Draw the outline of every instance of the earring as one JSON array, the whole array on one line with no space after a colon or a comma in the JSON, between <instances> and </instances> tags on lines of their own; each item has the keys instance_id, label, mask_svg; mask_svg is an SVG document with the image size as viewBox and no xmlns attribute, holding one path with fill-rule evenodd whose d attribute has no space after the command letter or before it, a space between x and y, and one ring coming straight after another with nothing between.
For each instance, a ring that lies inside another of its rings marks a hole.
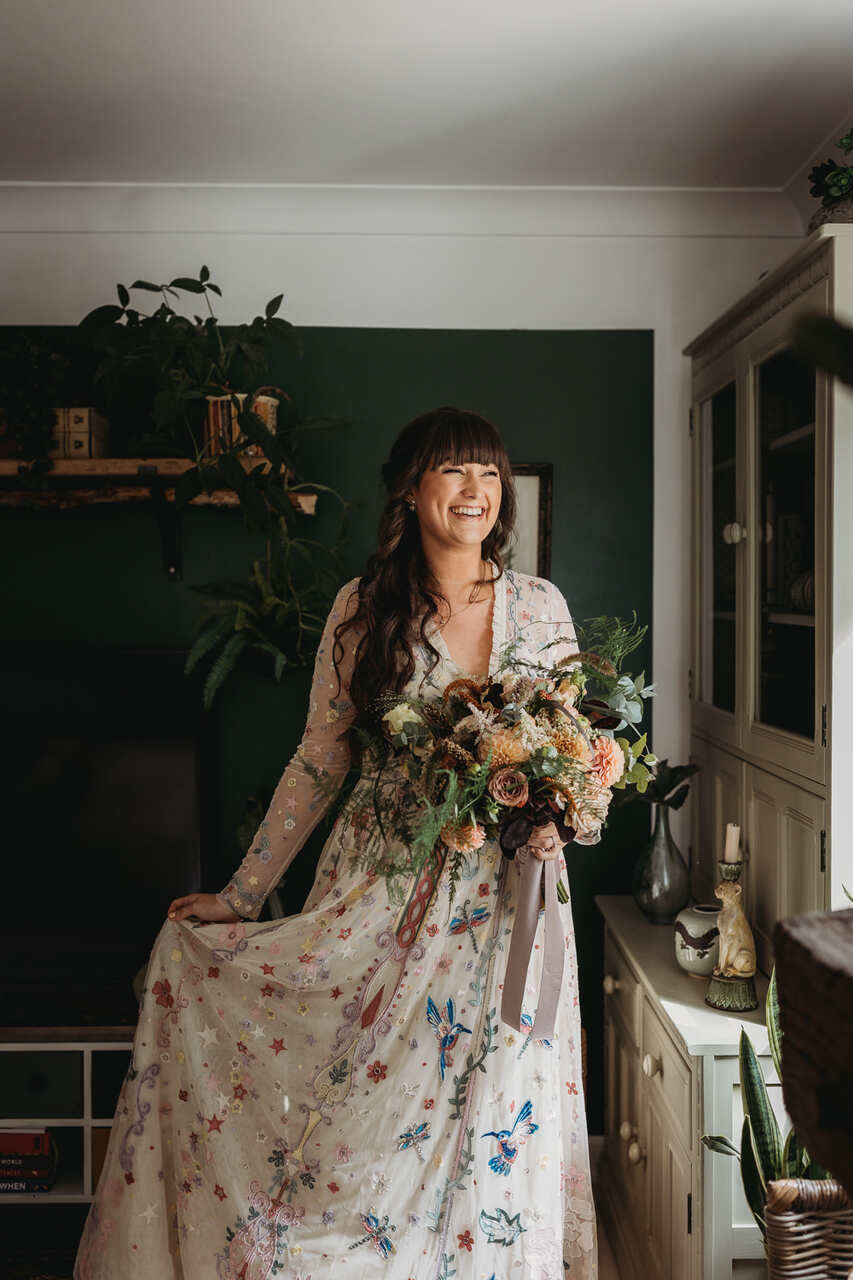
<instances>
[{"instance_id":1,"label":"earring","mask_svg":"<svg viewBox=\"0 0 853 1280\"><path fill-rule=\"evenodd\" d=\"M410 510L415 510L415 504L413 500L407 498L406 504Z\"/></svg>"}]
</instances>

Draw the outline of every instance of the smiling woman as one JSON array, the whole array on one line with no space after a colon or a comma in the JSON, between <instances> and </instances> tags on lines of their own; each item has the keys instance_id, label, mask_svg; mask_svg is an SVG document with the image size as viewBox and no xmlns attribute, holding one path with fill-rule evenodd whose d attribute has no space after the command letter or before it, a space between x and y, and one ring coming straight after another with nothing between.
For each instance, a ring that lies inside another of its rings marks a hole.
<instances>
[{"instance_id":1,"label":"smiling woman","mask_svg":"<svg viewBox=\"0 0 853 1280\"><path fill-rule=\"evenodd\" d=\"M383 470L389 496L379 522L379 544L363 575L340 588L318 648L306 728L245 858L223 891L176 899L151 952L133 1057L75 1269L76 1280L218 1277L223 1280L356 1274L366 1280L504 1274L596 1280L597 1246L585 1116L576 951L570 906L557 929L531 919L528 997L558 961L567 983L547 1039L532 1035L533 1009L519 1006L502 1034L497 1015L502 989L513 990L507 939L517 919L528 920L518 866L483 829L466 833L464 888L452 916L453 864L442 834L393 895L385 871L404 846L374 822L375 757L365 751L352 795L324 844L303 910L270 922L258 920L264 902L323 815L355 761L360 713L392 689L436 713L464 665L497 677L506 643L528 663L577 653L568 604L552 582L502 567L514 515L512 476L499 433L479 416L445 407L404 427ZM402 759L386 759L381 774L405 823L422 805ZM555 827L534 827L526 848L558 877L567 868ZM434 624L453 625L454 659Z\"/></svg>"}]
</instances>

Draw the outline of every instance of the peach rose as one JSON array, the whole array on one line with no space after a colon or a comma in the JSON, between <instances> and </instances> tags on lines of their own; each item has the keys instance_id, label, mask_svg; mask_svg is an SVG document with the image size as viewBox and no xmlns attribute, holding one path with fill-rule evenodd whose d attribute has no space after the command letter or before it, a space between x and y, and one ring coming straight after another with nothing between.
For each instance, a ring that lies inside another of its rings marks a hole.
<instances>
[{"instance_id":1,"label":"peach rose","mask_svg":"<svg viewBox=\"0 0 853 1280\"><path fill-rule=\"evenodd\" d=\"M593 745L593 752L592 769L598 776L604 787L610 787L622 777L624 770L624 756L621 748L614 739L605 734L601 734L595 738Z\"/></svg>"},{"instance_id":2,"label":"peach rose","mask_svg":"<svg viewBox=\"0 0 853 1280\"><path fill-rule=\"evenodd\" d=\"M528 799L528 781L521 771L506 765L492 774L487 784L487 789L497 803L511 807L524 805Z\"/></svg>"},{"instance_id":3,"label":"peach rose","mask_svg":"<svg viewBox=\"0 0 853 1280\"><path fill-rule=\"evenodd\" d=\"M440 834L440 838L449 849L454 852L467 853L473 852L480 848L486 839L485 829L479 824L465 824L455 827L451 824L446 824Z\"/></svg>"}]
</instances>

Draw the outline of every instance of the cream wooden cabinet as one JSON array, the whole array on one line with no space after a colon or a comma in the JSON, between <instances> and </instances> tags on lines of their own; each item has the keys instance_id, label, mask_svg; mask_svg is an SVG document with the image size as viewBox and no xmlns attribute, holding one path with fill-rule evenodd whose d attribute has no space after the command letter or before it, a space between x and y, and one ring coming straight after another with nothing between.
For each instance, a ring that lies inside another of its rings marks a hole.
<instances>
[{"instance_id":1,"label":"cream wooden cabinet","mask_svg":"<svg viewBox=\"0 0 853 1280\"><path fill-rule=\"evenodd\" d=\"M853 814L853 704L853 577L847 568L853 540L853 396L848 388L797 360L791 349L791 328L798 315L818 311L853 323L853 227L827 224L805 239L796 252L685 349L692 361L691 453L693 498L690 656L691 755L702 767L691 794L693 893L711 902L726 822L741 825L746 866L743 903L758 943L760 969L770 975L772 927L781 916L848 905L841 884L853 884L853 843L831 837L850 829Z\"/></svg>"},{"instance_id":2,"label":"cream wooden cabinet","mask_svg":"<svg viewBox=\"0 0 853 1280\"><path fill-rule=\"evenodd\" d=\"M766 1280L766 1262L761 1238L743 1194L737 1160L708 1151L701 1142L702 1133L726 1134L739 1148L742 1117L737 1048L742 1026L755 1047L782 1132L790 1126L770 1054L764 1019L767 978L757 975L758 1009L746 1014L725 1014L703 1004L707 981L689 976L676 964L673 928L649 924L629 895L595 897L604 920L605 1096L605 1136L597 1204L624 1280Z\"/></svg>"}]
</instances>

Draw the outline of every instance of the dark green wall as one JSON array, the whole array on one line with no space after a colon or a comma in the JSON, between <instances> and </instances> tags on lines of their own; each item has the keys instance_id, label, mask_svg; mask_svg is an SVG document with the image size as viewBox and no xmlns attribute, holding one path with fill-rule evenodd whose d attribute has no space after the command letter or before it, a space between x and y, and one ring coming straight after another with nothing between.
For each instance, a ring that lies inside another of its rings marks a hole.
<instances>
[{"instance_id":1,"label":"dark green wall","mask_svg":"<svg viewBox=\"0 0 853 1280\"><path fill-rule=\"evenodd\" d=\"M398 428L419 413L444 402L474 409L500 426L512 460L554 463L552 578L564 593L577 620L600 613L631 615L652 624L653 338L651 331L455 331L316 328L302 330L304 357L280 373L303 415L335 415L349 420L345 429L303 436L303 471L362 503L353 520L345 567L347 577L358 574L373 544L380 500L379 467ZM183 518L183 580L171 584L164 573L156 523L148 507L90 507L60 513L0 511L4 552L2 569L3 645L16 649L48 644L56 662L77 645L189 647L197 604L188 584L227 577L242 578L262 548L236 512L191 508ZM240 857L232 834L249 793L261 783L273 787L298 742L306 713L309 675L297 673L281 687L257 671L238 674L208 719L218 745L221 840L215 859L223 882ZM629 892L632 862L648 825L645 805L615 813L602 846L571 849L570 878L580 975L582 1016L588 1038L588 1113L591 1132L601 1132L602 926L592 895ZM324 832L321 827L297 860L287 880L293 911L300 906ZM651 631L630 666L651 673ZM333 527L331 500L325 499L314 527L320 535Z\"/></svg>"}]
</instances>

